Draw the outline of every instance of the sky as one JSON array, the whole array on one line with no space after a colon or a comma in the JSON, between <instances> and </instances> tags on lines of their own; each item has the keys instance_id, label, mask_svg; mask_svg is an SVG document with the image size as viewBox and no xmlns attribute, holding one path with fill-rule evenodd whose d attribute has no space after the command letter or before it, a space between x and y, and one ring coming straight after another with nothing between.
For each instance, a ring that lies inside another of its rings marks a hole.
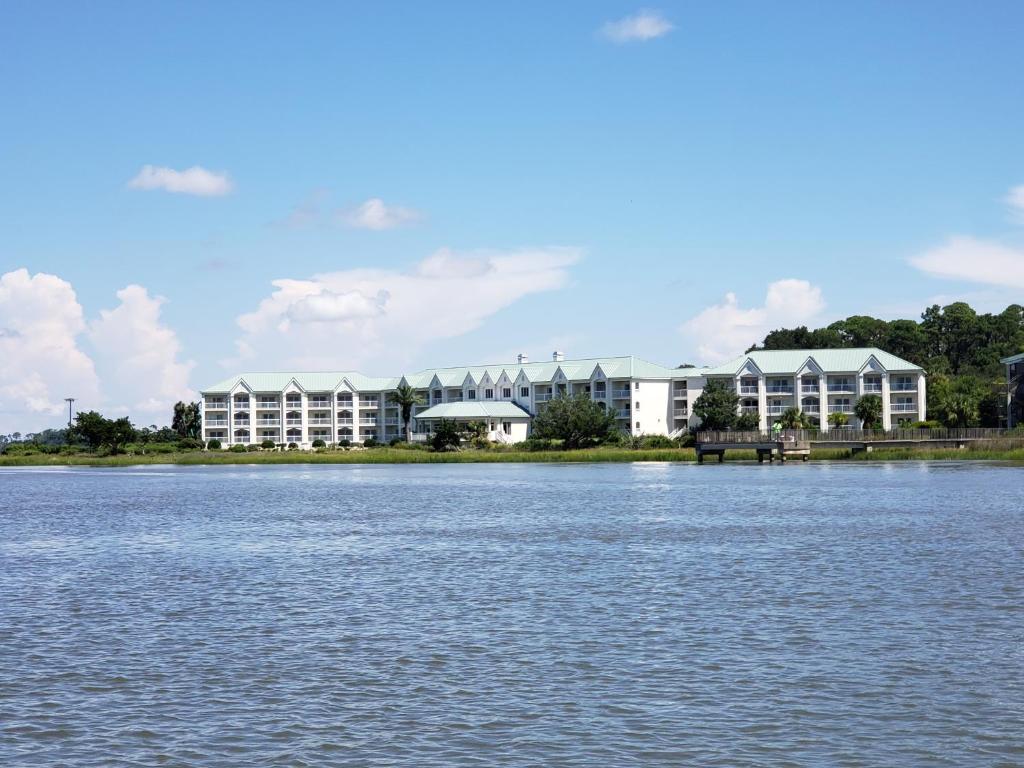
<instances>
[{"instance_id":1,"label":"sky","mask_svg":"<svg viewBox=\"0 0 1024 768\"><path fill-rule=\"evenodd\" d=\"M986 312L1024 301L1024 4L933 2L510 3L39 2L4 5L0 23L0 433L35 431L67 421L65 397L76 397L75 409L130 416L138 425L169 423L171 404L241 370L350 370L385 376L437 366L547 359L556 348L570 357L633 354L665 365L716 363L740 353L774 327L824 324L852 314L916 318L927 305L965 299Z\"/></svg>"}]
</instances>

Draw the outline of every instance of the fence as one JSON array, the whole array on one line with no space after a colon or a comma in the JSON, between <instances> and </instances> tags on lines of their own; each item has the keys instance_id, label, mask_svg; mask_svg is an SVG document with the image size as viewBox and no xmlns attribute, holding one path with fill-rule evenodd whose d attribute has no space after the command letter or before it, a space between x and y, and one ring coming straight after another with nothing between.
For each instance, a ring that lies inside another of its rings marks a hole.
<instances>
[{"instance_id":1,"label":"fence","mask_svg":"<svg viewBox=\"0 0 1024 768\"><path fill-rule=\"evenodd\" d=\"M1012 438L1024 439L1024 430L1018 429L974 428L893 429L887 430L869 430L846 428L837 428L824 432L817 430L746 431L702 431L697 433L697 443L728 443L745 444L781 441L790 442L854 442L858 443L888 441L935 441L986 440Z\"/></svg>"}]
</instances>

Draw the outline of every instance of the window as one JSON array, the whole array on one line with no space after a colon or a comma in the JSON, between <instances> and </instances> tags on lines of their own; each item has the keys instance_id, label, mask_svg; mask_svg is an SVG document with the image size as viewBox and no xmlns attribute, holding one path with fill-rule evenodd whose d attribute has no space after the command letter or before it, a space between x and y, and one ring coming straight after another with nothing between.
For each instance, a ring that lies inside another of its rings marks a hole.
<instances>
[{"instance_id":1,"label":"window","mask_svg":"<svg viewBox=\"0 0 1024 768\"><path fill-rule=\"evenodd\" d=\"M508 399L510 399L512 395L512 389L510 388L503 388L502 393L502 397Z\"/></svg>"},{"instance_id":2,"label":"window","mask_svg":"<svg viewBox=\"0 0 1024 768\"><path fill-rule=\"evenodd\" d=\"M635 410L639 410L640 406L640 401L636 401L635 406Z\"/></svg>"},{"instance_id":3,"label":"window","mask_svg":"<svg viewBox=\"0 0 1024 768\"><path fill-rule=\"evenodd\" d=\"M641 427L641 425L639 421L637 421L635 427L636 425L636 429L640 429Z\"/></svg>"},{"instance_id":4,"label":"window","mask_svg":"<svg viewBox=\"0 0 1024 768\"><path fill-rule=\"evenodd\" d=\"M637 391L640 387L640 382L636 382L635 384L635 388Z\"/></svg>"},{"instance_id":5,"label":"window","mask_svg":"<svg viewBox=\"0 0 1024 768\"><path fill-rule=\"evenodd\" d=\"M474 390L469 390L467 393L467 399L470 400L475 400L476 398L476 391Z\"/></svg>"},{"instance_id":6,"label":"window","mask_svg":"<svg viewBox=\"0 0 1024 768\"><path fill-rule=\"evenodd\" d=\"M434 390L433 395L434 400L437 401L441 401L442 399L442 391L440 390Z\"/></svg>"},{"instance_id":7,"label":"window","mask_svg":"<svg viewBox=\"0 0 1024 768\"><path fill-rule=\"evenodd\" d=\"M528 398L530 394L529 386L525 386L520 388L520 396L524 398Z\"/></svg>"},{"instance_id":8,"label":"window","mask_svg":"<svg viewBox=\"0 0 1024 768\"><path fill-rule=\"evenodd\" d=\"M493 396L494 390L489 388L485 390L485 399L493 399Z\"/></svg>"},{"instance_id":9,"label":"window","mask_svg":"<svg viewBox=\"0 0 1024 768\"><path fill-rule=\"evenodd\" d=\"M505 435L511 435L511 422L502 422L502 429Z\"/></svg>"}]
</instances>

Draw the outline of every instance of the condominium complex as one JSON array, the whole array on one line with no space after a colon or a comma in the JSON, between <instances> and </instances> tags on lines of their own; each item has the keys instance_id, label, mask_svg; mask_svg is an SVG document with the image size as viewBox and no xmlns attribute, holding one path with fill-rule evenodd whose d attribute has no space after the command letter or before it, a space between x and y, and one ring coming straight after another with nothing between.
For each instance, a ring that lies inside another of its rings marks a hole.
<instances>
[{"instance_id":1,"label":"condominium complex","mask_svg":"<svg viewBox=\"0 0 1024 768\"><path fill-rule=\"evenodd\" d=\"M1006 367L1006 393L1007 397L1006 404L1006 422L1008 427L1012 428L1024 424L1024 353L1001 359L1001 361Z\"/></svg>"},{"instance_id":2,"label":"condominium complex","mask_svg":"<svg viewBox=\"0 0 1024 768\"><path fill-rule=\"evenodd\" d=\"M758 414L761 429L767 429L787 408L796 407L824 430L829 429L828 416L838 413L846 415L851 426L861 427L853 412L860 397L870 394L880 396L882 403L882 427L887 429L906 423L926 420L926 390L925 373L919 366L876 348L844 349L754 351L702 372L707 381L719 380L735 387L740 399L740 411Z\"/></svg>"},{"instance_id":3,"label":"condominium complex","mask_svg":"<svg viewBox=\"0 0 1024 768\"><path fill-rule=\"evenodd\" d=\"M689 404L700 394L703 380L698 369L671 369L630 356L569 360L556 351L549 362L532 363L522 354L514 364L432 369L390 378L371 378L355 372L281 373L241 373L206 389L202 393L203 437L221 441L222 445L260 443L265 440L308 447L313 441L361 443L372 437L380 442L403 436L400 409L389 396L403 382L417 390L423 404L414 407L412 428L414 439L424 439L440 419L484 422L492 442L519 442L528 436L532 417L558 396L584 394L614 413L623 430L632 434L679 434L689 428Z\"/></svg>"},{"instance_id":4,"label":"condominium complex","mask_svg":"<svg viewBox=\"0 0 1024 768\"><path fill-rule=\"evenodd\" d=\"M827 428L827 413L847 413L854 426L853 408L864 394L878 394L883 400L883 426L925 418L925 380L922 368L877 349L755 351L715 368L670 368L629 356L567 360L557 351L549 361L532 363L522 354L515 363L426 370L397 377L373 378L354 372L241 373L202 391L203 438L219 440L225 446L271 441L308 447L315 441L360 443L372 438L382 442L404 435L400 409L389 397L401 383L416 389L422 403L414 408L411 427L414 439L424 439L441 419L483 422L492 442L519 442L529 435L532 418L555 397L585 395L613 412L622 430L633 435L678 435L700 424L689 411L709 380L721 380L737 390L740 411L757 413L763 430L789 407L796 407Z\"/></svg>"}]
</instances>

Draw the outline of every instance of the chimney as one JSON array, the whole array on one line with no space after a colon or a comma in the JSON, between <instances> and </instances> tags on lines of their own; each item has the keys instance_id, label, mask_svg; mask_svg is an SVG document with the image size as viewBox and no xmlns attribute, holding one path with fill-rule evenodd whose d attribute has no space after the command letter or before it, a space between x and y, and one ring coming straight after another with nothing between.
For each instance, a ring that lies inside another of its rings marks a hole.
<instances>
[{"instance_id":1,"label":"chimney","mask_svg":"<svg viewBox=\"0 0 1024 768\"><path fill-rule=\"evenodd\" d=\"M560 351L555 350L552 355L552 360L555 362L562 362L564 359L564 354Z\"/></svg>"},{"instance_id":2,"label":"chimney","mask_svg":"<svg viewBox=\"0 0 1024 768\"><path fill-rule=\"evenodd\" d=\"M521 353L517 355L517 362L520 364L527 364L529 361L527 353Z\"/></svg>"}]
</instances>

